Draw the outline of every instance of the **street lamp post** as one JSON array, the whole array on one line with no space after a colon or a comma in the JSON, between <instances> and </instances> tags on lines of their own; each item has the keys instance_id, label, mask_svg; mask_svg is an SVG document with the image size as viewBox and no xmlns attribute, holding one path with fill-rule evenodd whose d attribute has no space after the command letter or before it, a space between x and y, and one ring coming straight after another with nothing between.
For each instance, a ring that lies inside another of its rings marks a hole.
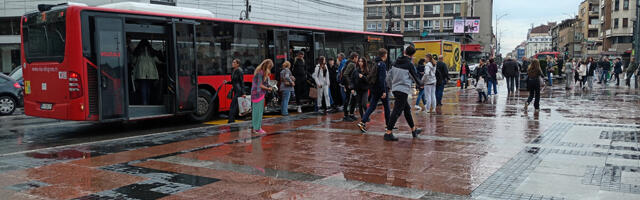
<instances>
[{"instance_id":1,"label":"street lamp post","mask_svg":"<svg viewBox=\"0 0 640 200\"><path fill-rule=\"evenodd\" d=\"M496 35L496 48L495 52L496 52L494 56L498 56L496 55L499 54L500 51L499 42L498 43L499 39L498 30L499 20L504 17L510 14L508 13L506 13L498 17L496 17L496 33L495 31Z\"/></svg>"}]
</instances>

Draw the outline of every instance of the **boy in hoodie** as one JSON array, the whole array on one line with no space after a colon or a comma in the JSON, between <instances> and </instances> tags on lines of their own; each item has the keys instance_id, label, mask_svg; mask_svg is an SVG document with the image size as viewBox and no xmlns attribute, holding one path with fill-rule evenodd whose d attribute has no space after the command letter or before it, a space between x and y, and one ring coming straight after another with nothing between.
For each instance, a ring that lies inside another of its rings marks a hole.
<instances>
[{"instance_id":1,"label":"boy in hoodie","mask_svg":"<svg viewBox=\"0 0 640 200\"><path fill-rule=\"evenodd\" d=\"M378 100L382 101L384 110L384 119L387 124L389 117L390 113L390 109L389 102L387 98L387 94L386 75L387 71L386 62L388 54L387 50L383 48L378 50L378 57L376 57L376 63L375 74L374 72L376 78L372 87L370 90L371 94L371 102L360 123L356 124L364 134L367 131L366 124L370 120L370 116L375 110L377 106Z\"/></svg>"},{"instance_id":2,"label":"boy in hoodie","mask_svg":"<svg viewBox=\"0 0 640 200\"><path fill-rule=\"evenodd\" d=\"M408 124L411 128L412 136L415 138L421 131L421 129L416 128L413 122L411 112L411 108L408 101L408 96L412 89L412 81L421 86L423 85L421 81L418 77L417 73L411 61L412 61L411 57L415 54L416 51L414 47L410 46L405 49L404 56L397 59L395 64L388 73L386 80L386 84L391 87L392 92L395 97L395 101L393 110L387 123L387 129L383 139L386 141L398 141L397 137L393 136L392 131L399 117L403 113Z\"/></svg>"}]
</instances>

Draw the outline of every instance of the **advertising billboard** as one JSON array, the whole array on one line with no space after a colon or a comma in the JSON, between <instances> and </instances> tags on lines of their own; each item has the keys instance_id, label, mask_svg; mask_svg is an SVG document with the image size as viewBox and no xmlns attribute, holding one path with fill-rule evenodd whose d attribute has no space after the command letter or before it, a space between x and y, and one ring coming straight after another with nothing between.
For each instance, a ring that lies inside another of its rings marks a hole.
<instances>
[{"instance_id":1,"label":"advertising billboard","mask_svg":"<svg viewBox=\"0 0 640 200\"><path fill-rule=\"evenodd\" d=\"M479 33L480 25L480 18L478 17L467 17L466 20L463 18L458 17L454 19L454 33Z\"/></svg>"}]
</instances>

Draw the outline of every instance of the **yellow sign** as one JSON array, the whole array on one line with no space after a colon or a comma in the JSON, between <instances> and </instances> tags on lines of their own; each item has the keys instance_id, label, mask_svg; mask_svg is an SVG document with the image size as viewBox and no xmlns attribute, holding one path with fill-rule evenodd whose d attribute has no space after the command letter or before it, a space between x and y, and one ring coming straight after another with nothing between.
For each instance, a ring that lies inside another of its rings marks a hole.
<instances>
[{"instance_id":1,"label":"yellow sign","mask_svg":"<svg viewBox=\"0 0 640 200\"><path fill-rule=\"evenodd\" d=\"M31 92L31 88L30 81L25 80L24 82L25 86L25 94L30 94Z\"/></svg>"}]
</instances>

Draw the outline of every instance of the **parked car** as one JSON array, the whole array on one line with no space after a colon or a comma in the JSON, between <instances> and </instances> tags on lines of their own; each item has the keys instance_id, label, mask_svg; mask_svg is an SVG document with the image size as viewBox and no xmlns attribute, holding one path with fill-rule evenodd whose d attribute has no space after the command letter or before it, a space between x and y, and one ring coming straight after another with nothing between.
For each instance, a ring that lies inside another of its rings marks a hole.
<instances>
[{"instance_id":1,"label":"parked car","mask_svg":"<svg viewBox=\"0 0 640 200\"><path fill-rule=\"evenodd\" d=\"M11 115L19 105L20 107L23 103L23 88L19 82L10 77L0 73L0 115Z\"/></svg>"},{"instance_id":2,"label":"parked car","mask_svg":"<svg viewBox=\"0 0 640 200\"><path fill-rule=\"evenodd\" d=\"M22 68L20 67L16 67L9 75L10 77L17 81L18 81L19 84L24 87L23 77Z\"/></svg>"}]
</instances>

